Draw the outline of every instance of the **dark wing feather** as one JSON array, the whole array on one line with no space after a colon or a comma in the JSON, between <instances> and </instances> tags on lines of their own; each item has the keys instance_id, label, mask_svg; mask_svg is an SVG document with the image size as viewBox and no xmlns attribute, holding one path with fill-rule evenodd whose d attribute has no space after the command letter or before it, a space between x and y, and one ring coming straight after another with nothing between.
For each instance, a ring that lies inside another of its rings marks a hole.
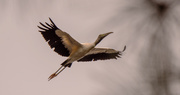
<instances>
[{"instance_id":1,"label":"dark wing feather","mask_svg":"<svg viewBox=\"0 0 180 95\"><path fill-rule=\"evenodd\" d=\"M54 48L54 51L63 56L69 56L70 52L69 51L64 45L62 41L62 38L57 36L55 32L56 30L60 30L61 31L54 23L49 17L49 21L50 20L52 24L47 24L49 23L45 22L46 25L45 25L40 22L41 26L42 24L41 28L40 26L37 27L41 29L42 30L38 32L41 32L42 35L46 41L47 41L51 48Z\"/></svg>"},{"instance_id":2,"label":"dark wing feather","mask_svg":"<svg viewBox=\"0 0 180 95\"><path fill-rule=\"evenodd\" d=\"M119 57L123 54L121 53L125 50L126 46L123 51L119 51L113 50L115 49L101 48L94 48L90 51L82 58L78 60L78 62L81 61L92 61L103 60L114 59L121 58Z\"/></svg>"}]
</instances>

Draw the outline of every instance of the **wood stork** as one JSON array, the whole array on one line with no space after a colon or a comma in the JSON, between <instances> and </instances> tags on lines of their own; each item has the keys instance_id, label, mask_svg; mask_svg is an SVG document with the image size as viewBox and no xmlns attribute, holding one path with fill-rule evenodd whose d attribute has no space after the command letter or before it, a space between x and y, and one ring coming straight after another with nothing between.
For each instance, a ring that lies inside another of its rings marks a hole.
<instances>
[{"instance_id":1,"label":"wood stork","mask_svg":"<svg viewBox=\"0 0 180 95\"><path fill-rule=\"evenodd\" d=\"M117 51L113 49L107 48L95 48L96 45L105 37L114 32L103 33L105 34L100 34L94 43L80 43L78 42L74 39L67 33L59 29L54 23L51 19L50 17L49 19L51 23L52 24L48 24L46 21L45 24L39 23L43 26L38 26L38 28L42 29L38 32L42 32L41 33L44 38L48 43L50 47L54 49L54 51L63 56L68 57L67 60L66 60L62 63L60 68L47 79L50 80L55 77L67 67L69 67L70 68L73 62L76 61L80 62L81 61L92 61L101 60L112 59L116 59L122 55L122 52L125 51L126 47L127 46L125 46L123 51Z\"/></svg>"}]
</instances>

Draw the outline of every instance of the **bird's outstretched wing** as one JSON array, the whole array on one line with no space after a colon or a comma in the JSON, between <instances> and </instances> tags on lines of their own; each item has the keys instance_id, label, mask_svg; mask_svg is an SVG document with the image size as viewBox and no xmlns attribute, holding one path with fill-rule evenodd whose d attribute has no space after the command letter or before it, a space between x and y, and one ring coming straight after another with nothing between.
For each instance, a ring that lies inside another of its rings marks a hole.
<instances>
[{"instance_id":1,"label":"bird's outstretched wing","mask_svg":"<svg viewBox=\"0 0 180 95\"><path fill-rule=\"evenodd\" d=\"M126 48L126 46L125 46L123 51L117 51L113 49L105 48L94 48L87 53L84 57L78 60L78 62L83 61L93 61L102 60L115 59L119 58L122 54L122 52L124 52Z\"/></svg>"},{"instance_id":2,"label":"bird's outstretched wing","mask_svg":"<svg viewBox=\"0 0 180 95\"><path fill-rule=\"evenodd\" d=\"M42 22L39 23L43 26L40 27L39 25L38 28L42 29L38 32L41 32L42 35L46 41L47 41L51 48L54 48L54 51L63 56L64 56L68 57L71 53L72 52L74 51L72 50L76 50L79 46L80 48L81 44L71 37L68 33L64 32L58 28L50 18L49 19L51 22L51 24L48 24L46 21L45 24L40 23Z\"/></svg>"}]
</instances>

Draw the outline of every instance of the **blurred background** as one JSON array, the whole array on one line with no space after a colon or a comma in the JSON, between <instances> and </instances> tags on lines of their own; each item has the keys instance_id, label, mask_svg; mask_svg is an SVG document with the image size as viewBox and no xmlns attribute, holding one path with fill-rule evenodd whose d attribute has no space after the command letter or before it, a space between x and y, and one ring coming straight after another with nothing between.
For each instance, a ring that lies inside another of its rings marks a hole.
<instances>
[{"instance_id":1,"label":"blurred background","mask_svg":"<svg viewBox=\"0 0 180 95\"><path fill-rule=\"evenodd\" d=\"M180 47L179 43L180 37L179 28L180 22L180 0L50 0L0 0L0 42L1 46L0 53L0 95L49 95L100 95L180 95L180 53ZM68 33L79 42L93 42L99 34L113 31L114 33L105 38L97 47L107 47L116 49L121 51L125 45L128 47L121 58L116 60L98 61L92 62L74 62L71 68L64 71L51 81L48 81L48 77L58 69L60 64L67 58L60 56L51 49L38 31L37 25L41 22L50 22L48 18L49 16L59 28Z\"/></svg>"}]
</instances>

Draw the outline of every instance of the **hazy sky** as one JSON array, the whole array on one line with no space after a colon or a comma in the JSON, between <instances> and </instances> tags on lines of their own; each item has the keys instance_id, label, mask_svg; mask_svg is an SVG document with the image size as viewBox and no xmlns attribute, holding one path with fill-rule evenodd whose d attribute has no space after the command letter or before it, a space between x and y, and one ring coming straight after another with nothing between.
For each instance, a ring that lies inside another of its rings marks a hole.
<instances>
[{"instance_id":1,"label":"hazy sky","mask_svg":"<svg viewBox=\"0 0 180 95\"><path fill-rule=\"evenodd\" d=\"M146 91L149 88L143 79L141 72L141 66L143 62L139 64L141 58L147 58L147 56L143 56L143 51L148 50L151 45L149 39L153 39L148 35L155 35L159 24L153 28L156 21L154 22L147 18L149 14L153 14L153 8L145 7L143 6L149 6L141 2L146 0L93 0L15 0L0 0L0 11L1 15L0 22L0 41L1 45L0 54L1 59L0 62L0 95L73 95L71 94L78 95L120 95L118 94L127 95L150 95L150 92ZM60 64L67 58L60 56L51 49L38 31L37 25L41 22L50 22L48 18L49 16L59 28L68 33L79 42L93 42L99 34L113 31L114 33L105 38L97 47L109 47L118 50L122 50L125 44L127 45L127 49L121 59L104 61L88 62L85 63L81 62L75 62L70 69L67 69L50 81L48 81L48 77L58 69ZM167 38L174 38L174 41L170 40L174 50L169 52L173 53L174 63L178 62L179 55L177 52L180 46L177 44L179 40L179 32L174 32ZM179 88L179 85L173 85L174 89ZM172 25L173 29L177 31L177 27ZM142 32L147 30L152 32ZM138 29L143 25L144 28ZM167 20L168 24L171 20ZM141 50L146 47L148 49ZM176 65L178 69L180 65ZM163 35L162 33L157 35ZM138 6L142 4L142 6Z\"/></svg>"},{"instance_id":2,"label":"hazy sky","mask_svg":"<svg viewBox=\"0 0 180 95\"><path fill-rule=\"evenodd\" d=\"M91 95L97 92L103 88L96 80L93 75L97 72L101 73L104 71L97 71L102 68L102 65L110 65L110 62L117 65L119 63L126 64L120 59L111 61L103 62L105 61L98 62L94 62L80 63L74 62L71 69L67 69L61 74L55 78L51 81L48 81L48 77L58 69L60 65L66 58L60 56L54 52L50 48L41 35L38 31L37 25L39 25L39 22L49 22L48 17L51 17L58 27L63 30L67 32L80 42L94 42L99 33L105 33L111 31L115 32L100 43L99 46L110 47L120 50L122 50L124 46L123 41L119 40L119 44L112 42L119 38L117 35L118 31L110 27L106 27L102 28L102 24L116 11L118 0L56 0L52 1L38 0L31 1L33 0L1 0L0 7L1 16L0 29L1 34L0 37L1 46L0 63L0 76L1 74L0 83L0 94L3 95L44 95L57 95L61 94L70 95Z\"/></svg>"}]
</instances>

